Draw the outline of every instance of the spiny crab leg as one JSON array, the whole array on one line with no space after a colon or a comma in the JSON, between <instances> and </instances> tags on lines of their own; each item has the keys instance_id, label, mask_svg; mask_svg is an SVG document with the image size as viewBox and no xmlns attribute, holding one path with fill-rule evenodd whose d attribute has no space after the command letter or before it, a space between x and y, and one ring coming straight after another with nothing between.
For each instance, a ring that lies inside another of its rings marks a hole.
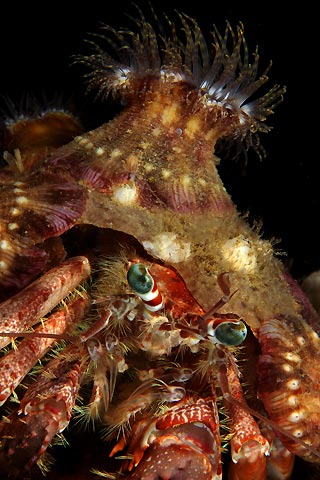
<instances>
[{"instance_id":1,"label":"spiny crab leg","mask_svg":"<svg viewBox=\"0 0 320 480\"><path fill-rule=\"evenodd\" d=\"M31 336L23 339L16 350L12 350L5 355L0 361L0 406L4 403L16 387L20 384L22 380L39 359L43 357L56 340L55 338L44 338L38 335L45 333L51 333L57 335L70 332L78 323L84 315L87 306L89 302L88 298L83 297L72 300L68 305L60 309L49 317L44 324L39 326L35 331L37 336L33 337Z\"/></svg>"},{"instance_id":2,"label":"spiny crab leg","mask_svg":"<svg viewBox=\"0 0 320 480\"><path fill-rule=\"evenodd\" d=\"M0 338L0 349L9 344L13 336L10 332L22 332L39 321L44 316L48 313L80 283L90 275L90 266L87 257L75 257L65 261L60 265L51 269L40 278L31 284L22 291L4 302L0 306L0 333L9 333L9 337Z\"/></svg>"},{"instance_id":3,"label":"spiny crab leg","mask_svg":"<svg viewBox=\"0 0 320 480\"><path fill-rule=\"evenodd\" d=\"M249 412L245 408L246 402L239 379L237 372L234 367L232 361L227 361L225 364L220 366L218 375L220 386L225 397L226 398L236 399L237 402L227 401L226 405L230 418L230 425L233 435L231 441L231 453L233 462L230 466L229 480L234 480L265 479L266 471L266 457L270 452L270 447L268 441L261 433L258 425ZM239 407L239 402L244 404L244 408ZM228 355L225 359L228 360Z\"/></svg>"},{"instance_id":4,"label":"spiny crab leg","mask_svg":"<svg viewBox=\"0 0 320 480\"><path fill-rule=\"evenodd\" d=\"M82 376L88 364L88 356L84 345L80 344L74 345L70 344L59 356L50 361L42 373L30 387L21 401L19 409L13 412L1 422L0 427L1 448L0 453L0 470L5 474L17 475L25 469L29 469L42 455L55 435L63 431L69 423Z\"/></svg>"}]
</instances>

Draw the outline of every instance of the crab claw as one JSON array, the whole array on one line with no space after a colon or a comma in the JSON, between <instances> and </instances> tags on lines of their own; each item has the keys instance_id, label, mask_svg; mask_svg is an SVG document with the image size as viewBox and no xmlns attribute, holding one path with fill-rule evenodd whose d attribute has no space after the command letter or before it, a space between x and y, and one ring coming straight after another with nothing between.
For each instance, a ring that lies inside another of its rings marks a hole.
<instances>
[{"instance_id":1,"label":"crab claw","mask_svg":"<svg viewBox=\"0 0 320 480\"><path fill-rule=\"evenodd\" d=\"M214 440L214 435L204 424L188 424L180 425L166 432L163 436L156 438L152 444L147 450L142 460L132 474L126 477L129 480L156 480L161 477L164 480L181 480L185 478L203 480L221 480L220 450Z\"/></svg>"},{"instance_id":2,"label":"crab claw","mask_svg":"<svg viewBox=\"0 0 320 480\"><path fill-rule=\"evenodd\" d=\"M259 396L263 401L266 409L272 421L288 434L278 433L281 440L290 451L312 462L320 462L320 434L319 427L320 421L319 406L319 380L320 376L319 361L320 339L307 323L294 318L286 318L281 321L274 319L265 322L260 329L259 339L262 350L262 355L259 361L259 375L260 379Z\"/></svg>"},{"instance_id":3,"label":"crab claw","mask_svg":"<svg viewBox=\"0 0 320 480\"><path fill-rule=\"evenodd\" d=\"M300 309L300 315L292 316L283 316L266 320L262 325L259 331L259 338L262 354L259 360L258 371L260 382L258 395L262 400L270 418L279 428L276 434L289 451L311 462L320 463L320 403L319 398L320 388L319 384L320 376L320 338L314 329L319 325L319 318L302 292L294 281L288 277L287 280L293 295Z\"/></svg>"}]
</instances>

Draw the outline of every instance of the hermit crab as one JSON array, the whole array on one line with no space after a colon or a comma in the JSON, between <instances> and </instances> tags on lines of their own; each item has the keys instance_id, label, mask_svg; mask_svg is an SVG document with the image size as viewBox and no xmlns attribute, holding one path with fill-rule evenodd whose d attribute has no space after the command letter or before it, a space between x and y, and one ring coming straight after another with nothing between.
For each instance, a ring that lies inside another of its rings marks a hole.
<instances>
[{"instance_id":1,"label":"hermit crab","mask_svg":"<svg viewBox=\"0 0 320 480\"><path fill-rule=\"evenodd\" d=\"M0 469L9 478L32 478L37 464L45 470L48 445L74 421L103 439L103 449L88 468L104 478L136 480L221 479L290 479L296 455L310 463L320 463L319 317L274 254L271 242L263 239L257 228L251 228L237 211L218 174L215 147L222 140L259 151L258 133L269 131L265 122L285 91L277 85L263 93L268 71L259 75L259 54L250 55L241 24L234 30L228 23L224 35L214 28L210 42L205 39L196 21L179 14L176 24L167 19L153 27L140 12L135 31L104 26L104 35L89 54L73 60L85 67L89 89L96 89L100 97L119 96L124 106L121 114L95 130L83 133L78 122L67 113L55 111L7 122L3 132L4 164L0 172L1 193L0 216L0 344L4 351L0 363L0 400L4 412L0 427ZM41 358L41 365L27 375Z\"/></svg>"}]
</instances>

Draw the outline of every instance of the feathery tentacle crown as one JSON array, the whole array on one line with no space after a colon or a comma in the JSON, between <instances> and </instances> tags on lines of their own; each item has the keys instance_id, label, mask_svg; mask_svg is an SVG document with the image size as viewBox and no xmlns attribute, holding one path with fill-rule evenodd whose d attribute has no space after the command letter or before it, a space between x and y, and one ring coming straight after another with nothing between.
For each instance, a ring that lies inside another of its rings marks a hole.
<instances>
[{"instance_id":1,"label":"feathery tentacle crown","mask_svg":"<svg viewBox=\"0 0 320 480\"><path fill-rule=\"evenodd\" d=\"M259 98L252 98L258 89L267 82L269 66L260 77L258 73L259 56L256 50L251 61L244 35L243 25L240 23L234 31L228 22L223 36L214 25L210 47L196 21L180 13L181 32L177 32L175 24L168 19L169 35L165 36L163 27L157 20L157 27L161 33L157 35L152 25L148 23L140 12L140 19L135 20L138 32L123 29L118 31L108 25L102 28L108 32L107 36L97 35L107 42L111 55L94 42L90 42L94 50L92 55L77 57L75 60L88 66L92 70L86 75L90 89L94 88L98 90L98 96L106 97L111 93L127 100L146 90L152 79L157 80L164 85L188 84L191 90L197 90L197 104L210 112L218 107L225 116L238 117L238 127L235 136L240 135L243 139L248 133L267 132L271 128L263 123L282 99L285 88L276 85Z\"/></svg>"}]
</instances>

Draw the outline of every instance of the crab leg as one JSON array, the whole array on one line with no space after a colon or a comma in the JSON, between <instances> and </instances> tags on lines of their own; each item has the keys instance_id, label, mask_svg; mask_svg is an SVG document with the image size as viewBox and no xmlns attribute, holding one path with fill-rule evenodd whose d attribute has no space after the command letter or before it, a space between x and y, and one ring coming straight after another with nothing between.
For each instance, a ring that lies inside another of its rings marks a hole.
<instances>
[{"instance_id":1,"label":"crab leg","mask_svg":"<svg viewBox=\"0 0 320 480\"><path fill-rule=\"evenodd\" d=\"M22 332L39 321L44 316L51 311L54 306L65 297L82 281L90 275L90 266L87 257L74 257L53 268L47 272L39 279L34 282L17 294L4 302L0 306L0 332L11 334L7 337L0 338L0 348L2 348L10 343L12 336L11 332Z\"/></svg>"},{"instance_id":2,"label":"crab leg","mask_svg":"<svg viewBox=\"0 0 320 480\"><path fill-rule=\"evenodd\" d=\"M220 367L219 374L220 385L222 389L225 399L227 399L226 405L230 417L231 425L231 430L233 434L231 441L231 453L233 462L230 466L229 475L229 480L264 480L266 477L266 457L269 453L269 444L267 440L261 433L258 425L251 415L246 409L246 403L236 369L231 360L228 364ZM239 405L239 401L244 404L244 409ZM232 399L236 400L233 404Z\"/></svg>"},{"instance_id":3,"label":"crab leg","mask_svg":"<svg viewBox=\"0 0 320 480\"><path fill-rule=\"evenodd\" d=\"M53 338L43 338L37 334L50 333L58 335L63 333L70 332L83 316L89 302L87 298L78 298L71 301L68 305L54 313L47 319L44 325L40 325L35 331L38 336L24 338L19 345L17 350L12 350L0 360L0 406L4 403L13 391L20 383L37 361L44 356L57 339Z\"/></svg>"},{"instance_id":4,"label":"crab leg","mask_svg":"<svg viewBox=\"0 0 320 480\"><path fill-rule=\"evenodd\" d=\"M44 371L30 387L21 401L20 408L9 415L0 425L0 471L16 475L30 468L40 457L45 451L54 436L65 429L70 420L81 378L88 364L88 356L83 344L69 346L48 364Z\"/></svg>"}]
</instances>

